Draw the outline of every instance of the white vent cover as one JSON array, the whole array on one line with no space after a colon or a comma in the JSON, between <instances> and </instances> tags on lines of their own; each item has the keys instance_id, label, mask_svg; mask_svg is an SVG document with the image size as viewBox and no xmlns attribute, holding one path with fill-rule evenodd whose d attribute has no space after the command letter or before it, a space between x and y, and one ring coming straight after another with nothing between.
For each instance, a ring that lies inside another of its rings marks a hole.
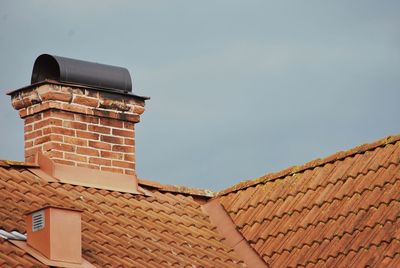
<instances>
[{"instance_id":1,"label":"white vent cover","mask_svg":"<svg viewBox=\"0 0 400 268\"><path fill-rule=\"evenodd\" d=\"M35 232L41 230L45 227L45 219L44 210L41 210L34 213L32 213L32 231Z\"/></svg>"}]
</instances>

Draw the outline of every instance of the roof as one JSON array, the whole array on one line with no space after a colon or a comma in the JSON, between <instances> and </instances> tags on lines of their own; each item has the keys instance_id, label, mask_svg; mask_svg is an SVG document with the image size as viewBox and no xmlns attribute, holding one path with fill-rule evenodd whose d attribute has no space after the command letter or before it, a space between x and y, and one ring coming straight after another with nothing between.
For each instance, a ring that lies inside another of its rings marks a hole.
<instances>
[{"instance_id":1,"label":"roof","mask_svg":"<svg viewBox=\"0 0 400 268\"><path fill-rule=\"evenodd\" d=\"M47 182L36 175L20 163L3 161L0 164L0 228L8 232L15 231L25 233L24 213L33 209L40 208L48 205L74 208L82 210L82 248L83 258L100 267L122 265L128 267L139 267L208 266L212 263L219 267L242 266L243 262L238 258L232 249L223 243L224 239L211 224L208 216L203 213L199 204L191 196L176 193L153 190L152 196L140 195L73 185L67 183ZM30 266L36 265L37 261L27 256L13 245L3 239L0 243L0 259L12 267L15 263L21 263ZM20 256L12 261L8 256Z\"/></svg>"},{"instance_id":2,"label":"roof","mask_svg":"<svg viewBox=\"0 0 400 268\"><path fill-rule=\"evenodd\" d=\"M386 265L390 267L400 267L400 135L382 139L373 143L360 146L345 152L340 152L323 159L314 160L302 166L292 167L280 172L266 175L257 179L240 183L219 193L217 198L245 238L264 260L268 264L274 267L288 267L313 265L331 267L339 264L344 267Z\"/></svg>"},{"instance_id":3,"label":"roof","mask_svg":"<svg viewBox=\"0 0 400 268\"><path fill-rule=\"evenodd\" d=\"M47 267L32 257L27 253L16 246L9 241L1 237L0 238L0 267L39 267Z\"/></svg>"},{"instance_id":4,"label":"roof","mask_svg":"<svg viewBox=\"0 0 400 268\"><path fill-rule=\"evenodd\" d=\"M216 194L205 190L165 185L139 178L139 185L151 193L151 195L128 193L49 181L41 177L39 172L33 172L40 167L13 161L0 161L0 231L25 233L24 213L47 205L74 208L82 211L83 258L98 266L157 267L183 266L220 267L244 266L257 258L273 267L316 266L330 267L340 265L345 267L382 265L400 268L400 135L389 137L295 167L240 183ZM9 241L0 237L0 266L42 266L39 262Z\"/></svg>"}]
</instances>

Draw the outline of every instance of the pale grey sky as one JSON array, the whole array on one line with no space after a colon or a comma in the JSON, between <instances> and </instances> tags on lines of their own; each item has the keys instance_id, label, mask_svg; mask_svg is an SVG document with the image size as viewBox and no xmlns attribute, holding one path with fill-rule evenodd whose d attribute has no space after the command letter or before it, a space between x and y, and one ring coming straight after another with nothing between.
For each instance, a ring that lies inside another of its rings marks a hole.
<instances>
[{"instance_id":1,"label":"pale grey sky","mask_svg":"<svg viewBox=\"0 0 400 268\"><path fill-rule=\"evenodd\" d=\"M134 93L151 97L141 123L137 127L137 169L140 177L170 184L178 184L219 190L241 181L298 164L386 136L400 133L400 124L397 117L400 111L400 1L38 1L1 0L0 5L0 87L3 92L0 96L0 159L23 160L23 134L22 121L11 107L9 98L4 92L29 84L33 62L38 55L45 53L127 67L134 80Z\"/></svg>"}]
</instances>

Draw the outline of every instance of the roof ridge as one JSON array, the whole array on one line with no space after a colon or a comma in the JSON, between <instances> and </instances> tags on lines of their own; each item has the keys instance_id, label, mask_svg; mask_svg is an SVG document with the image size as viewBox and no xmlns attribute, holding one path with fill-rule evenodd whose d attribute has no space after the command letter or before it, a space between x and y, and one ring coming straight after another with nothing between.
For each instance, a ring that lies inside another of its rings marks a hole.
<instances>
[{"instance_id":1,"label":"roof ridge","mask_svg":"<svg viewBox=\"0 0 400 268\"><path fill-rule=\"evenodd\" d=\"M306 164L300 165L292 166L283 170L276 172L266 174L258 178L244 181L238 183L215 194L216 197L225 195L229 193L234 192L262 183L275 180L281 178L298 173L303 172L307 170L333 162L334 162L359 154L390 144L395 143L400 140L400 134L391 136L387 136L383 138L370 143L363 144L350 149L345 151L340 151L321 159L322 158L318 158L305 163Z\"/></svg>"},{"instance_id":2,"label":"roof ridge","mask_svg":"<svg viewBox=\"0 0 400 268\"><path fill-rule=\"evenodd\" d=\"M0 159L0 167L8 167L17 166L30 168L31 167L38 167L38 165L34 164L30 164L23 161L8 160L4 159Z\"/></svg>"},{"instance_id":3,"label":"roof ridge","mask_svg":"<svg viewBox=\"0 0 400 268\"><path fill-rule=\"evenodd\" d=\"M302 191L297 191L293 193L288 194L285 198L297 198L295 197L301 194L305 195L310 192L315 192L319 189L322 188L327 187L330 185L334 186L341 182L345 183L348 179L350 179L354 180L360 176L365 176L371 171L367 169L366 173L360 172L353 176L341 177L336 179L335 181L327 180L327 182L323 184L320 184L314 187L315 188L309 187L307 188ZM261 200L255 203L251 203L247 206L243 206L238 208L234 210L232 208L232 214L237 214L241 211L246 210L251 208L253 209L257 207L259 205L267 205L269 202L276 203L279 201L284 201L284 198L281 196L279 196L274 199L271 199ZM373 171L377 173L379 169L383 168L387 169L392 165L390 164L386 166L384 165L379 166L374 170Z\"/></svg>"},{"instance_id":4,"label":"roof ridge","mask_svg":"<svg viewBox=\"0 0 400 268\"><path fill-rule=\"evenodd\" d=\"M331 204L336 201L340 201L347 197L351 198L357 194L361 196L365 193L368 192L373 192L376 188L382 189L388 185L394 185L400 181L400 178L396 178L393 182L390 181L385 183L381 185L376 185L372 188L366 188L359 192L353 192L353 194L347 194L342 196L341 198L335 197L330 200L326 200L319 204L318 203L314 203L311 207L305 206L304 206L300 209L295 209L292 211L288 212L286 211L280 215L275 215L270 218L266 219L264 219L261 221L255 221L251 226L255 224L255 223L259 223L260 224L266 221L270 223L276 219L281 220L285 217L287 216L291 216L296 212L300 214L305 210L311 211L312 209L316 207L321 209L323 205L327 204ZM241 225L243 226L238 225L239 228L242 228L248 224Z\"/></svg>"},{"instance_id":5,"label":"roof ridge","mask_svg":"<svg viewBox=\"0 0 400 268\"><path fill-rule=\"evenodd\" d=\"M334 197L330 199L324 200L323 202L319 203L314 203L311 207L307 206L304 206L300 209L294 209L291 211L286 211L280 215L275 214L273 217L269 218L265 218L261 221L254 221L252 225L256 223L260 224L266 221L271 222L276 219L282 220L285 216L291 216L296 212L300 214L305 210L311 211L314 207L316 207L320 208L326 204L331 204L335 202L336 201L340 201L347 197L350 199L357 194L360 196L364 195L364 193L369 192L373 192L376 188L382 189L388 185L394 185L400 182L400 178L397 178L392 181L388 181L379 186L379 184L375 185L371 188L366 188L360 191L355 191L351 194L344 194L341 198L337 197ZM240 229L249 224L243 223L245 224L237 224Z\"/></svg>"},{"instance_id":6,"label":"roof ridge","mask_svg":"<svg viewBox=\"0 0 400 268\"><path fill-rule=\"evenodd\" d=\"M141 178L138 178L139 185L143 185L149 187L155 188L160 191L164 192L168 192L185 194L199 196L209 197L213 197L216 193L208 189L204 189L200 188L177 185L163 184L157 181L149 180Z\"/></svg>"}]
</instances>

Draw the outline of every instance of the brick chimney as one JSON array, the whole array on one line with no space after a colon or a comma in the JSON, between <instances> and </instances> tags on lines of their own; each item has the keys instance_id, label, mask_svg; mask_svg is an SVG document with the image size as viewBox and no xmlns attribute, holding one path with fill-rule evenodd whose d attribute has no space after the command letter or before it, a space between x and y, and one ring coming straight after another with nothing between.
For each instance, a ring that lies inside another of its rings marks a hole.
<instances>
[{"instance_id":1,"label":"brick chimney","mask_svg":"<svg viewBox=\"0 0 400 268\"><path fill-rule=\"evenodd\" d=\"M31 85L9 93L14 108L19 111L20 118L24 119L25 143L25 162L34 164L36 153L42 153L57 163L120 173L135 175L135 124L140 121L140 116L144 111L146 97L137 96L131 93L131 82L129 72L123 68L75 60L45 54L38 57L34 66Z\"/></svg>"}]
</instances>

